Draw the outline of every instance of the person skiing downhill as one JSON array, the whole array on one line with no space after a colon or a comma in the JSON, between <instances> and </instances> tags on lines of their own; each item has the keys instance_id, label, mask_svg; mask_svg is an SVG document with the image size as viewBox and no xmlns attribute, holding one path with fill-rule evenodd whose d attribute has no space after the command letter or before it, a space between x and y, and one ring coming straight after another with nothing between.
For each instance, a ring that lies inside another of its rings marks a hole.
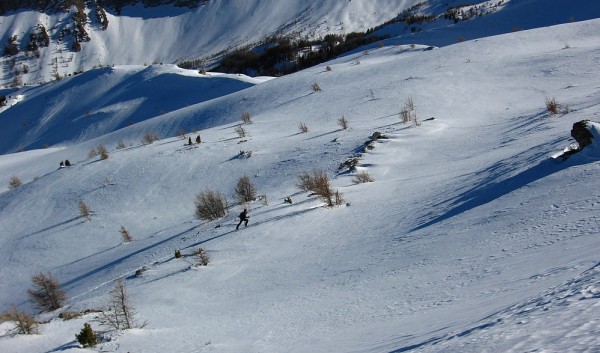
<instances>
[{"instance_id":1,"label":"person skiing downhill","mask_svg":"<svg viewBox=\"0 0 600 353\"><path fill-rule=\"evenodd\" d=\"M236 225L236 230L238 230L240 225L244 222L245 222L245 227L247 227L249 219L249 217L247 209L245 208L240 214L239 216L240 220L237 226Z\"/></svg>"}]
</instances>

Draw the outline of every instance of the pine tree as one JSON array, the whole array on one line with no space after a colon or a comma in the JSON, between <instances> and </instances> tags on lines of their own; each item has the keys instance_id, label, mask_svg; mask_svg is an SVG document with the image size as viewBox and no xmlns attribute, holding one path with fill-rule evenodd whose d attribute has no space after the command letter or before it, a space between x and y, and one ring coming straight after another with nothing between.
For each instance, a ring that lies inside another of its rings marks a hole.
<instances>
[{"instance_id":1,"label":"pine tree","mask_svg":"<svg viewBox=\"0 0 600 353\"><path fill-rule=\"evenodd\" d=\"M84 327L82 329L79 334L75 335L79 343L85 348L94 346L99 343L98 342L96 335L89 324L88 323L84 323Z\"/></svg>"}]
</instances>

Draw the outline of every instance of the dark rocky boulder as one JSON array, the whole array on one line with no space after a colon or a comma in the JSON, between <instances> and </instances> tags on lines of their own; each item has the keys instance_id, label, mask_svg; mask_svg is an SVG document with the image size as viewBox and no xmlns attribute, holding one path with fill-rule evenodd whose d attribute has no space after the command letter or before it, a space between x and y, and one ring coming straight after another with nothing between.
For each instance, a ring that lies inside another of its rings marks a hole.
<instances>
[{"instance_id":1,"label":"dark rocky boulder","mask_svg":"<svg viewBox=\"0 0 600 353\"><path fill-rule=\"evenodd\" d=\"M571 131L571 136L575 139L579 146L578 150L582 149L586 146L591 144L593 137L592 133L588 130L588 124L589 120L584 120L573 123L573 127Z\"/></svg>"}]
</instances>

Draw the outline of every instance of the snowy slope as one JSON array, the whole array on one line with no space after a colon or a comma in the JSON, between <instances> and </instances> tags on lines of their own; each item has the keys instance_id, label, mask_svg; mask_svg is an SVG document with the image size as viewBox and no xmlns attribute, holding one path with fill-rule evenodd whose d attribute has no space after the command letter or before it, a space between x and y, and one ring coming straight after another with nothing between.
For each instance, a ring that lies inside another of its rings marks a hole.
<instances>
[{"instance_id":1,"label":"snowy slope","mask_svg":"<svg viewBox=\"0 0 600 353\"><path fill-rule=\"evenodd\" d=\"M56 73L63 78L84 69L85 73L56 84L0 90L0 94L9 97L7 106L0 109L0 154L49 146L58 147L91 139L135 123L236 91L262 81L233 76L207 78L195 72L178 69L170 65L146 65L161 62L175 62L180 58L197 58L199 54L188 54L199 50L205 57L237 42L257 42L276 27L290 20L294 25L284 31L314 32L310 37L343 31L362 30L381 22L414 5L416 1L336 2L302 4L289 2L230 2L213 1L192 11L169 7L151 8L125 7L122 16L112 18L108 31L100 31L91 24L90 33L92 40L84 43L82 53L72 53L65 46L66 41L41 49L40 63L35 57L3 57L4 80L11 81L13 67L20 70L25 65L29 66L29 73L20 75L24 83L34 84L53 81ZM555 1L506 1L501 3L482 1L478 5L486 9L485 15L456 23L442 18L418 25L420 31L414 34L406 24L395 24L383 27L376 33L391 35L384 43L389 46L403 44L449 45L465 39L471 39L578 20L600 17L600 3L578 0L573 2ZM35 12L21 11L4 17L0 24L0 31L6 38L14 32L24 39L31 28L41 21L56 37L69 20L66 14L51 16ZM442 15L448 7L459 5L459 1L444 3L431 1L415 8L415 13ZM188 131L205 128L221 122L202 120L180 127ZM212 31L193 31L206 18ZM163 86L172 74L180 74L181 82L172 81L171 87ZM229 79L240 79L239 85L221 85ZM162 136L174 136L179 128L174 126ZM136 32L136 40L120 40L129 36ZM239 39L241 31L252 38ZM115 64L136 64L124 66L100 67ZM568 40L559 36L565 47ZM140 136L126 136L137 141ZM165 94L156 88L170 90ZM246 16L251 8L254 16ZM143 39L151 35L153 40ZM233 22L240 25L229 26Z\"/></svg>"},{"instance_id":2,"label":"snowy slope","mask_svg":"<svg viewBox=\"0 0 600 353\"><path fill-rule=\"evenodd\" d=\"M171 65L145 66L119 66L112 68L95 69L72 78L53 84L21 89L17 94L10 95L9 103L0 116L0 122L4 127L0 133L0 153L11 153L21 149L29 150L46 146L59 146L88 140L151 118L232 93L264 81L264 79L235 75L216 74L202 75L194 70L184 70ZM192 128L200 129L204 127L200 124ZM171 131L169 135L174 136L177 131Z\"/></svg>"},{"instance_id":3,"label":"snowy slope","mask_svg":"<svg viewBox=\"0 0 600 353\"><path fill-rule=\"evenodd\" d=\"M147 327L121 333L107 332L98 350L120 352L407 352L597 351L600 347L597 333L599 221L598 145L562 162L551 157L573 143L568 134L574 122L584 119L600 120L599 100L600 20L594 20L514 33L427 50L422 46L389 46L344 57L320 66L179 109L85 142L60 149L0 156L0 182L7 186L10 175L22 176L25 185L0 193L0 305L4 310L12 304L30 310L25 294L33 274L50 270L67 291L69 311L103 307L115 278L124 277L132 302ZM53 314L40 317L51 320L37 336L0 336L0 352L80 351L73 337L87 321L100 331L92 316L62 322ZM315 168L325 169L348 204L332 210L295 188L297 174ZM250 204L251 220L249 228L234 232L239 206L230 195L240 176L248 174L260 193L267 195L268 206L259 201ZM228 195L232 211L222 220L205 223L194 219L194 195L209 188ZM360 157L360 168L374 177L374 183L353 185L351 172L338 172L338 165L356 152L375 130L387 136ZM201 245L213 258L208 268L198 268L172 256L178 248L186 255ZM203 123L201 145L186 146L173 132ZM400 123L399 110L410 96L421 126ZM241 140L234 131L244 110L251 113L253 124L244 125L249 135ZM100 144L108 146L108 160L87 159L88 150ZM569 114L550 115L543 102L553 96ZM146 130L168 138L143 147L139 141ZM77 203L84 200L93 212L90 222L79 217ZM135 240L123 245L118 230L125 225ZM342 131L336 122L344 114L351 127ZM57 170L59 160L69 158L74 166ZM110 78L129 68L116 68L104 72ZM250 159L239 158L239 151L253 151ZM310 132L299 133L298 123L305 122ZM128 148L116 150L117 141L126 140ZM148 270L136 278L133 273L145 265ZM288 195L295 201L291 206L281 202ZM165 75L165 83L182 79ZM315 81L323 90L312 92ZM119 98L127 108L129 99ZM9 322L0 326L5 333Z\"/></svg>"}]
</instances>

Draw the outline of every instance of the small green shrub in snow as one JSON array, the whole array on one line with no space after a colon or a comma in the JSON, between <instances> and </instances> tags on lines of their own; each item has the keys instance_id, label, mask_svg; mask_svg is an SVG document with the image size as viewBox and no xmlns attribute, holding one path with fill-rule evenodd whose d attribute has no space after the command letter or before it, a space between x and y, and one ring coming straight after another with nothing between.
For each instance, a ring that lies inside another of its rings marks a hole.
<instances>
[{"instance_id":1,"label":"small green shrub in snow","mask_svg":"<svg viewBox=\"0 0 600 353\"><path fill-rule=\"evenodd\" d=\"M80 343L82 347L86 348L88 347L92 347L99 343L96 335L89 324L88 323L84 323L84 327L81 329L80 333L75 335L76 339Z\"/></svg>"}]
</instances>

